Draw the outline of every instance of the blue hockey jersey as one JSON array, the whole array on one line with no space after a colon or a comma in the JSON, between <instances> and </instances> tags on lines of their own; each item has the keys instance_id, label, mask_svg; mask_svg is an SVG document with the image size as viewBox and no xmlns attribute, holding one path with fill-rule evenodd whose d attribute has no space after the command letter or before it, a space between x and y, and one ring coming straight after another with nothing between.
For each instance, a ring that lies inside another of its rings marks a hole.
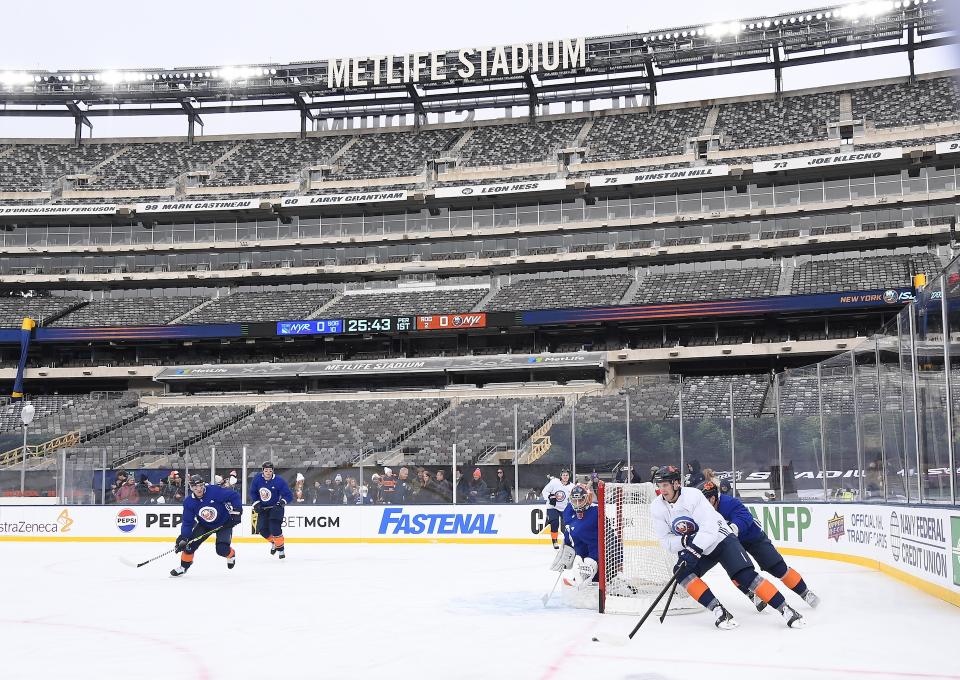
<instances>
[{"instance_id":1,"label":"blue hockey jersey","mask_svg":"<svg viewBox=\"0 0 960 680\"><path fill-rule=\"evenodd\" d=\"M568 504L563 513L564 524L568 529L564 539L565 543L573 547L577 555L583 558L589 557L597 562L599 553L598 548L599 537L598 530L599 509L597 505L589 505L579 518L572 505ZM571 534L573 539L571 543Z\"/></svg>"},{"instance_id":2,"label":"blue hockey jersey","mask_svg":"<svg viewBox=\"0 0 960 680\"><path fill-rule=\"evenodd\" d=\"M211 529L227 524L230 519L230 509L242 509L242 501L238 492L212 484L206 484L204 493L202 498L198 499L191 491L183 501L183 517L180 535L188 538L197 524L201 525L205 529Z\"/></svg>"},{"instance_id":3,"label":"blue hockey jersey","mask_svg":"<svg viewBox=\"0 0 960 680\"><path fill-rule=\"evenodd\" d=\"M738 530L738 539L742 542L749 542L763 536L763 531L760 525L741 501L737 498L723 494L718 495L719 502L717 510L726 521L736 525Z\"/></svg>"},{"instance_id":4,"label":"blue hockey jersey","mask_svg":"<svg viewBox=\"0 0 960 680\"><path fill-rule=\"evenodd\" d=\"M266 481L261 473L256 474L251 485L250 498L259 503L260 507L267 508L275 506L282 497L288 503L292 502L293 498L292 493L287 483L280 476L275 474L270 481Z\"/></svg>"}]
</instances>

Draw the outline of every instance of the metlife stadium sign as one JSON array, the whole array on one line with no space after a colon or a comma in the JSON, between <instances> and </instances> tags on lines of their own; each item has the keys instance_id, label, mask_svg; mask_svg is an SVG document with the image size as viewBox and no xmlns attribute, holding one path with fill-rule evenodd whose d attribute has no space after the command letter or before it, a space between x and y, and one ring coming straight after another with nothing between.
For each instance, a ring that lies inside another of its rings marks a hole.
<instances>
[{"instance_id":1,"label":"metlife stadium sign","mask_svg":"<svg viewBox=\"0 0 960 680\"><path fill-rule=\"evenodd\" d=\"M468 81L481 78L518 76L529 73L565 71L585 68L587 63L586 38L578 37L493 47L463 48L458 50L398 55L334 58L327 61L326 84L329 89L377 87L414 83L459 80Z\"/></svg>"},{"instance_id":2,"label":"metlife stadium sign","mask_svg":"<svg viewBox=\"0 0 960 680\"><path fill-rule=\"evenodd\" d=\"M605 367L606 359L604 352L576 352L544 355L495 355L378 360L374 361L341 361L298 363L226 364L202 366L180 366L163 368L154 378L159 381L287 377L326 375L331 376L392 374L401 373L441 373L484 372L502 370L531 370L564 368Z\"/></svg>"}]
</instances>

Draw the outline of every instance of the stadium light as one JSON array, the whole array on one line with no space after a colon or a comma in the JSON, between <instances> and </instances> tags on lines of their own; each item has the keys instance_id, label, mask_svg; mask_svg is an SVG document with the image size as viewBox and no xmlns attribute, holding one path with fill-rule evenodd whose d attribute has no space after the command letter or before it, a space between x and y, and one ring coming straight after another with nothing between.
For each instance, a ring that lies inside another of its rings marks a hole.
<instances>
[{"instance_id":1,"label":"stadium light","mask_svg":"<svg viewBox=\"0 0 960 680\"><path fill-rule=\"evenodd\" d=\"M840 16L846 19L855 20L862 18L872 18L888 12L896 8L896 4L887 0L872 0L872 1L849 4L839 8L836 13Z\"/></svg>"},{"instance_id":2,"label":"stadium light","mask_svg":"<svg viewBox=\"0 0 960 680\"><path fill-rule=\"evenodd\" d=\"M33 81L32 75L22 72L5 72L0 75L0 82L9 87L14 87L20 85L25 85Z\"/></svg>"},{"instance_id":3,"label":"stadium light","mask_svg":"<svg viewBox=\"0 0 960 680\"><path fill-rule=\"evenodd\" d=\"M707 35L714 38L720 38L727 35L734 35L741 32L743 24L738 21L711 25L706 29Z\"/></svg>"}]
</instances>

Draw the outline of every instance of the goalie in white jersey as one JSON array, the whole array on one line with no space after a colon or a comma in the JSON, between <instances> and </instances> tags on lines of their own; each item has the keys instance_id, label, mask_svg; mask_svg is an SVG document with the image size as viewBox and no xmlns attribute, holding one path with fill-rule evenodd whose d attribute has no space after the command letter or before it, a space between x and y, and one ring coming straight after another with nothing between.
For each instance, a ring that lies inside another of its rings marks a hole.
<instances>
[{"instance_id":1,"label":"goalie in white jersey","mask_svg":"<svg viewBox=\"0 0 960 680\"><path fill-rule=\"evenodd\" d=\"M559 550L558 536L562 515L568 504L571 493L575 485L571 481L570 471L562 470L559 479L552 477L542 491L541 496L549 505L547 512L547 524L549 525L551 538L554 549Z\"/></svg>"},{"instance_id":2,"label":"goalie in white jersey","mask_svg":"<svg viewBox=\"0 0 960 680\"><path fill-rule=\"evenodd\" d=\"M736 585L743 584L755 595L774 608L780 611L789 627L795 628L804 626L803 618L790 606L773 584L757 574L750 559L725 521L706 499L700 490L690 487L681 487L681 472L676 466L663 466L656 473L654 480L661 494L652 504L651 511L656 535L665 549L678 554L678 561L674 568L677 580L695 600L714 613L716 626L723 629L734 629L738 625L700 577L719 563Z\"/></svg>"}]
</instances>

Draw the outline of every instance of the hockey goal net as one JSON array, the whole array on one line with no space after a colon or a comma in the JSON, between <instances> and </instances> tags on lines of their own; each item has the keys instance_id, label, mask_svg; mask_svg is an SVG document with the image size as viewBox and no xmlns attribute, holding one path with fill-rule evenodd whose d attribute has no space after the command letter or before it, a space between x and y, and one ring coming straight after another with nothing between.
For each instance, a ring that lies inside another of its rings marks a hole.
<instances>
[{"instance_id":1,"label":"hockey goal net","mask_svg":"<svg viewBox=\"0 0 960 680\"><path fill-rule=\"evenodd\" d=\"M675 557L662 548L654 532L650 505L658 498L653 483L602 483L598 484L597 497L599 512L599 612L604 613L643 614L672 576ZM670 613L690 613L702 609L679 585L670 606ZM658 606L657 613L661 612L668 599L665 595Z\"/></svg>"}]
</instances>

